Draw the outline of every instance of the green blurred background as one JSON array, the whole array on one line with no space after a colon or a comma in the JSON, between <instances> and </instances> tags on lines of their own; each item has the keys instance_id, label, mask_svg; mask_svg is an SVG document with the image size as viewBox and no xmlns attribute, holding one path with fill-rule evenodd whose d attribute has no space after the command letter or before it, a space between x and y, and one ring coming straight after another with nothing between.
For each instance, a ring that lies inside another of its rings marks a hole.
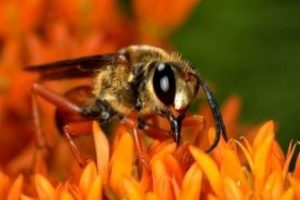
<instances>
[{"instance_id":1,"label":"green blurred background","mask_svg":"<svg viewBox=\"0 0 300 200\"><path fill-rule=\"evenodd\" d=\"M281 1L277 0L246 0L242 1L236 0L227 1L217 0L205 0L195 10L190 18L172 37L172 41L185 57L192 61L194 65L198 67L202 76L214 83L217 88L216 96L221 101L225 100L230 94L237 94L242 98L243 104L241 116L241 121L247 123L259 123L269 119L274 119L279 126L277 137L285 149L291 139L299 139L300 122L299 118L300 108L299 102L300 98L299 88L300 84L300 5L300 1L292 0Z\"/></svg>"}]
</instances>

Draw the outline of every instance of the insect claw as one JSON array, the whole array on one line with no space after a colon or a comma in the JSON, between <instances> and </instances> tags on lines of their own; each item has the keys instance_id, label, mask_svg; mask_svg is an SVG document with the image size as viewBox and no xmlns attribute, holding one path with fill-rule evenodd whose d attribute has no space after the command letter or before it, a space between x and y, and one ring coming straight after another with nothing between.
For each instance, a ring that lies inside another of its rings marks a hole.
<instances>
[{"instance_id":1,"label":"insect claw","mask_svg":"<svg viewBox=\"0 0 300 200\"><path fill-rule=\"evenodd\" d=\"M176 119L174 117L170 117L170 119L172 134L173 138L177 145L178 147L181 141L181 129L182 121L185 117L185 115L184 114L180 114Z\"/></svg>"}]
</instances>

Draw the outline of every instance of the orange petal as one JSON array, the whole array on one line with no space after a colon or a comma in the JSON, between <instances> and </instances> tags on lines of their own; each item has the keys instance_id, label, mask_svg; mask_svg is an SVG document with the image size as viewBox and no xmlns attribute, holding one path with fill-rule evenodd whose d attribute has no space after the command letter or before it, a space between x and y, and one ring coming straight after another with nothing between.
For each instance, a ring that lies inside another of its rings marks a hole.
<instances>
[{"instance_id":1,"label":"orange petal","mask_svg":"<svg viewBox=\"0 0 300 200\"><path fill-rule=\"evenodd\" d=\"M126 176L130 176L132 172L134 159L134 147L133 140L131 136L128 132L125 132L121 137L119 142L116 146L115 150L113 153L111 160L111 169L110 184L113 191L117 194L121 196L123 196L124 192L123 185L122 187L123 177Z\"/></svg>"},{"instance_id":2,"label":"orange petal","mask_svg":"<svg viewBox=\"0 0 300 200\"><path fill-rule=\"evenodd\" d=\"M183 170L182 170L180 165L177 160L174 156L169 154L164 157L164 162L167 170L168 170L170 178L174 176L178 184L181 184L183 177Z\"/></svg>"},{"instance_id":3,"label":"orange petal","mask_svg":"<svg viewBox=\"0 0 300 200\"><path fill-rule=\"evenodd\" d=\"M243 198L242 192L237 184L237 182L231 178L229 177L225 177L224 180L224 190L226 198L226 199L235 200L239 200L243 199L242 196Z\"/></svg>"},{"instance_id":4,"label":"orange petal","mask_svg":"<svg viewBox=\"0 0 300 200\"><path fill-rule=\"evenodd\" d=\"M280 198L280 200L290 200L295 199L295 192L293 188L289 188Z\"/></svg>"},{"instance_id":5,"label":"orange petal","mask_svg":"<svg viewBox=\"0 0 300 200\"><path fill-rule=\"evenodd\" d=\"M208 200L218 200L218 198L212 194L208 194L207 199Z\"/></svg>"},{"instance_id":6,"label":"orange petal","mask_svg":"<svg viewBox=\"0 0 300 200\"><path fill-rule=\"evenodd\" d=\"M21 200L35 200L35 199L28 196L22 194L20 197Z\"/></svg>"},{"instance_id":7,"label":"orange petal","mask_svg":"<svg viewBox=\"0 0 300 200\"><path fill-rule=\"evenodd\" d=\"M212 156L217 165L220 165L222 158L222 152L223 152L226 147L227 149L227 144L223 138L222 135L218 144L213 150L212 152ZM213 142L216 136L215 134L216 134L215 128L209 128L208 133L209 144L211 145Z\"/></svg>"},{"instance_id":8,"label":"orange petal","mask_svg":"<svg viewBox=\"0 0 300 200\"><path fill-rule=\"evenodd\" d=\"M158 147L151 159L150 163L154 162L156 160L163 160L164 157L169 154L173 154L175 152L176 148L176 144L174 142L170 143L167 143L166 142L162 143L163 146Z\"/></svg>"},{"instance_id":9,"label":"orange petal","mask_svg":"<svg viewBox=\"0 0 300 200\"><path fill-rule=\"evenodd\" d=\"M219 170L216 164L211 158L208 154L206 154L201 150L193 146L190 146L190 151L200 167L203 171L207 178L213 190L218 197L219 198L223 198L224 196L223 185L221 175Z\"/></svg>"},{"instance_id":10,"label":"orange petal","mask_svg":"<svg viewBox=\"0 0 300 200\"><path fill-rule=\"evenodd\" d=\"M9 189L10 185L10 181L9 177L5 175L5 174L0 171L0 199L6 199L7 192Z\"/></svg>"},{"instance_id":11,"label":"orange petal","mask_svg":"<svg viewBox=\"0 0 300 200\"><path fill-rule=\"evenodd\" d=\"M50 200L54 199L55 195L55 190L54 188L49 182L46 178L41 175L38 174L34 176L35 183L35 187L39 198L43 200Z\"/></svg>"},{"instance_id":12,"label":"orange petal","mask_svg":"<svg viewBox=\"0 0 300 200\"><path fill-rule=\"evenodd\" d=\"M291 178L291 184L295 192L296 199L300 199L300 180L294 179L296 178Z\"/></svg>"},{"instance_id":13,"label":"orange petal","mask_svg":"<svg viewBox=\"0 0 300 200\"><path fill-rule=\"evenodd\" d=\"M150 192L146 194L146 200L159 200L158 196L152 192Z\"/></svg>"},{"instance_id":14,"label":"orange petal","mask_svg":"<svg viewBox=\"0 0 300 200\"><path fill-rule=\"evenodd\" d=\"M253 156L251 153L251 152L248 151L248 147L247 149L242 143L237 140L233 140L240 148L242 151L244 155L245 156L248 163L251 169L253 169L254 165ZM247 141L246 139L245 141Z\"/></svg>"},{"instance_id":15,"label":"orange petal","mask_svg":"<svg viewBox=\"0 0 300 200\"><path fill-rule=\"evenodd\" d=\"M298 154L295 166L294 175L295 178L299 180L300 180L300 154Z\"/></svg>"},{"instance_id":16,"label":"orange petal","mask_svg":"<svg viewBox=\"0 0 300 200\"><path fill-rule=\"evenodd\" d=\"M84 169L81 176L79 183L79 187L81 192L86 196L88 193L92 184L96 178L97 176L97 171L96 166L94 162L89 162L87 166Z\"/></svg>"},{"instance_id":17,"label":"orange petal","mask_svg":"<svg viewBox=\"0 0 300 200\"><path fill-rule=\"evenodd\" d=\"M123 184L125 191L125 199L134 200L141 200L145 199L145 195L144 194L139 186L139 185L136 181L136 180L129 176L125 176L123 180Z\"/></svg>"},{"instance_id":18,"label":"orange petal","mask_svg":"<svg viewBox=\"0 0 300 200\"><path fill-rule=\"evenodd\" d=\"M202 187L202 172L199 167L198 164L194 163L186 173L182 183L182 188L179 200L184 200L188 199L191 200L195 200L200 199L200 194Z\"/></svg>"},{"instance_id":19,"label":"orange petal","mask_svg":"<svg viewBox=\"0 0 300 200\"><path fill-rule=\"evenodd\" d=\"M174 196L171 183L170 180L170 176L169 178L168 172L163 162L159 159L155 159L151 164L153 181L153 190L155 194L160 198L158 199L164 199L168 200L170 199L174 199Z\"/></svg>"},{"instance_id":20,"label":"orange petal","mask_svg":"<svg viewBox=\"0 0 300 200\"><path fill-rule=\"evenodd\" d=\"M148 191L152 184L152 178L150 172L143 166L141 179L140 180L139 184L142 191L144 192Z\"/></svg>"},{"instance_id":21,"label":"orange petal","mask_svg":"<svg viewBox=\"0 0 300 200\"><path fill-rule=\"evenodd\" d=\"M245 192L245 191L250 189L248 183L244 174L243 168L238 157L237 152L229 148L227 148L223 150L222 155L221 170L220 170L222 175L226 177L229 177L234 181L239 183L239 187Z\"/></svg>"},{"instance_id":22,"label":"orange petal","mask_svg":"<svg viewBox=\"0 0 300 200\"><path fill-rule=\"evenodd\" d=\"M97 176L92 183L90 187L89 191L87 195L87 200L93 200L97 199L98 200L102 200L102 189L101 176Z\"/></svg>"},{"instance_id":23,"label":"orange petal","mask_svg":"<svg viewBox=\"0 0 300 200\"><path fill-rule=\"evenodd\" d=\"M261 193L262 196L266 199L276 199L281 196L284 190L284 185L280 171L273 171L273 172L268 178L266 181L265 186L264 184L264 189Z\"/></svg>"},{"instance_id":24,"label":"orange petal","mask_svg":"<svg viewBox=\"0 0 300 200\"><path fill-rule=\"evenodd\" d=\"M11 200L18 200L20 197L22 191L23 185L23 181L24 179L22 175L19 175L18 177L13 184L8 194L8 198L6 199Z\"/></svg>"},{"instance_id":25,"label":"orange petal","mask_svg":"<svg viewBox=\"0 0 300 200\"><path fill-rule=\"evenodd\" d=\"M269 156L274 136L273 122L267 122L260 128L256 138L255 139L254 143L255 143L254 151L255 149L254 156L254 165L252 170L254 175L255 181L255 191L259 194L263 188L262 188L264 184L265 179L268 174L266 174L267 170L267 166L269 158Z\"/></svg>"},{"instance_id":26,"label":"orange petal","mask_svg":"<svg viewBox=\"0 0 300 200\"><path fill-rule=\"evenodd\" d=\"M272 143L271 152L271 154L269 158L269 166L271 171L281 171L283 176L285 177L287 172L285 173L283 170L284 166L285 162L286 164L289 165L289 161L287 160L285 161L285 158L281 148L279 144L274 140ZM289 159L288 155L287 158L288 159Z\"/></svg>"},{"instance_id":27,"label":"orange petal","mask_svg":"<svg viewBox=\"0 0 300 200\"><path fill-rule=\"evenodd\" d=\"M259 128L259 129L257 133L253 142L253 147L254 151L264 142L265 138L269 136L270 135L274 135L274 123L273 121L269 121L265 123Z\"/></svg>"},{"instance_id":28,"label":"orange petal","mask_svg":"<svg viewBox=\"0 0 300 200\"><path fill-rule=\"evenodd\" d=\"M122 125L117 126L117 128L115 132L113 143L112 148L112 152L114 152L116 148L117 145L119 144L120 140L125 133L129 131L128 130L126 126L121 124Z\"/></svg>"},{"instance_id":29,"label":"orange petal","mask_svg":"<svg viewBox=\"0 0 300 200\"><path fill-rule=\"evenodd\" d=\"M251 156L252 157L254 153L253 149L251 145L252 144L250 144L248 139L242 136L240 139L243 141L245 146L247 150Z\"/></svg>"},{"instance_id":30,"label":"orange petal","mask_svg":"<svg viewBox=\"0 0 300 200\"><path fill-rule=\"evenodd\" d=\"M95 145L96 157L97 163L98 173L101 174L102 180L105 185L108 181L108 177L109 173L108 168L109 170L109 142L106 136L102 130L99 126L98 122L93 122L93 133Z\"/></svg>"},{"instance_id":31,"label":"orange petal","mask_svg":"<svg viewBox=\"0 0 300 200\"><path fill-rule=\"evenodd\" d=\"M223 117L227 132L228 133L230 134L229 137L233 138L235 137L237 133L235 129L236 129L241 106L241 99L237 96L231 96L224 102L222 106L221 111Z\"/></svg>"},{"instance_id":32,"label":"orange petal","mask_svg":"<svg viewBox=\"0 0 300 200\"><path fill-rule=\"evenodd\" d=\"M59 200L74 200L73 196L68 192L66 191L62 191L59 196Z\"/></svg>"},{"instance_id":33,"label":"orange petal","mask_svg":"<svg viewBox=\"0 0 300 200\"><path fill-rule=\"evenodd\" d=\"M292 141L289 146L289 150L288 150L284 165L282 172L282 176L283 176L285 180L285 178L288 173L289 167L290 167L290 163L295 152L297 153L296 150L297 145L299 145L299 143L295 143L293 146ZM296 174L297 167L297 163L296 165L294 174L295 172ZM298 154L297 161L298 163L299 157L299 151Z\"/></svg>"},{"instance_id":34,"label":"orange petal","mask_svg":"<svg viewBox=\"0 0 300 200\"><path fill-rule=\"evenodd\" d=\"M134 11L137 16L137 18L146 22L150 22L152 24L156 24L161 26L174 27L175 27L181 24L186 18L191 11L196 5L199 1L197 0L189 0L185 1L177 0L162 0L156 3L157 4L152 4L152 1L148 0L135 0L133 1ZM165 10L168 10L168 15L165 15Z\"/></svg>"}]
</instances>

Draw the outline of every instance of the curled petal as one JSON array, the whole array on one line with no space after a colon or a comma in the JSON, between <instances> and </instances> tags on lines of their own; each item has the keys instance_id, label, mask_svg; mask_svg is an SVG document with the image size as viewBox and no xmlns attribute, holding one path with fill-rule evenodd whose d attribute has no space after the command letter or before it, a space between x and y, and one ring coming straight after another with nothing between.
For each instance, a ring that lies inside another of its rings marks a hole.
<instances>
[{"instance_id":1,"label":"curled petal","mask_svg":"<svg viewBox=\"0 0 300 200\"><path fill-rule=\"evenodd\" d=\"M237 140L233 140L240 148L245 156L248 163L251 169L253 169L254 165L253 156L242 143Z\"/></svg>"},{"instance_id":2,"label":"curled petal","mask_svg":"<svg viewBox=\"0 0 300 200\"><path fill-rule=\"evenodd\" d=\"M211 157L210 157L202 151L195 147L191 146L190 147L190 151L195 159L197 163L203 171L203 172L206 176L214 192L218 197L219 198L224 198L223 185L220 172L217 166Z\"/></svg>"},{"instance_id":3,"label":"curled petal","mask_svg":"<svg viewBox=\"0 0 300 200\"><path fill-rule=\"evenodd\" d=\"M290 143L289 148L285 161L284 166L282 172L282 176L285 178L288 173L289 167L290 167L290 163L295 152L297 152L296 149L296 148L299 144L299 142L297 142L294 144ZM296 173L297 175L297 170L300 170L296 167L300 168L300 166L296 166L300 164L299 161L299 153L298 153L296 165L295 170L295 176L297 176Z\"/></svg>"}]
</instances>

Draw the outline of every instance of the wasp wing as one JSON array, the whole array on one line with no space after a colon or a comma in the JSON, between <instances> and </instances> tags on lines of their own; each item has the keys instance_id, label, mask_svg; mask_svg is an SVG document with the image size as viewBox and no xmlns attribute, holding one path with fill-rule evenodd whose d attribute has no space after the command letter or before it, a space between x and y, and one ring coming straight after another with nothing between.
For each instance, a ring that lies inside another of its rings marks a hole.
<instances>
[{"instance_id":1,"label":"wasp wing","mask_svg":"<svg viewBox=\"0 0 300 200\"><path fill-rule=\"evenodd\" d=\"M40 79L47 80L55 80L73 78L81 78L88 77L94 74L95 70L97 70L108 65L115 65L123 63L126 63L126 58L122 54L116 53L110 54L98 55L75 58L77 59L62 60L50 63L32 66L25 67L24 70L34 72L39 72L41 75Z\"/></svg>"}]
</instances>

